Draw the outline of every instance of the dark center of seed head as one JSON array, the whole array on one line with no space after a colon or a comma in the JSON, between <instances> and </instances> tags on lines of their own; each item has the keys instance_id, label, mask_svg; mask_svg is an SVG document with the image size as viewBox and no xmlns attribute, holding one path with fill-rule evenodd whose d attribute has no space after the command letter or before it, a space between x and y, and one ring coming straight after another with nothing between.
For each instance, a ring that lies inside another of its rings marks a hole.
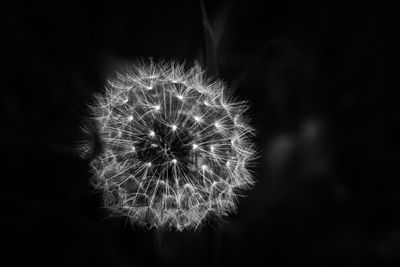
<instances>
[{"instance_id":1,"label":"dark center of seed head","mask_svg":"<svg viewBox=\"0 0 400 267\"><path fill-rule=\"evenodd\" d=\"M153 126L154 128L154 136L148 136L146 140L142 142L140 151L138 155L141 160L145 162L152 162L152 164L159 165L167 166L167 163L172 161L177 160L181 165L187 163L190 152L190 143L192 139L188 131L184 129L177 129L176 131L172 132L170 127L155 121Z\"/></svg>"}]
</instances>

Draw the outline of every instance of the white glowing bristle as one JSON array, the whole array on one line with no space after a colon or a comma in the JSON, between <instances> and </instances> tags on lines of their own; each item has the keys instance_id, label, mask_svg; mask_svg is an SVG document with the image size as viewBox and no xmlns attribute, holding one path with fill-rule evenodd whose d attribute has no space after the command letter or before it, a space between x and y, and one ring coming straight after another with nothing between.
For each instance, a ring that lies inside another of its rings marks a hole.
<instances>
[{"instance_id":1,"label":"white glowing bristle","mask_svg":"<svg viewBox=\"0 0 400 267\"><path fill-rule=\"evenodd\" d=\"M235 211L238 190L249 188L254 182L248 166L254 159L254 147L251 141L253 130L248 124L244 114L247 108L246 103L233 102L224 83L206 78L202 70L197 66L190 68L175 63L161 64L150 63L132 67L127 71L117 74L109 80L104 94L97 96L95 105L91 106L104 150L90 163L94 172L93 185L104 193L104 206L113 213L127 216L132 222L148 227L174 227L180 231L186 228L197 228L207 217L223 216Z\"/></svg>"}]
</instances>

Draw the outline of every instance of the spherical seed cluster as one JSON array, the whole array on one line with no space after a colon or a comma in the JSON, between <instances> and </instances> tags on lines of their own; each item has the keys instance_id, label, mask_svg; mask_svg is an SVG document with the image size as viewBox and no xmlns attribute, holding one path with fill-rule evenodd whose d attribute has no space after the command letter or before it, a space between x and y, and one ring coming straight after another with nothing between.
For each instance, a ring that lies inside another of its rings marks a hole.
<instances>
[{"instance_id":1,"label":"spherical seed cluster","mask_svg":"<svg viewBox=\"0 0 400 267\"><path fill-rule=\"evenodd\" d=\"M174 227L179 230L196 227L210 214L221 216L235 210L237 190L247 188L254 182L247 167L254 157L254 150L249 138L253 131L246 121L244 115L247 105L243 102L233 102L227 95L227 90L222 82L207 80L198 66L185 70L185 66L174 63L150 63L133 66L127 71L117 73L115 78L109 80L104 94L97 97L95 105L91 107L99 130L104 149L101 155L92 161L95 186L104 193L104 205L112 211L126 215L134 222L147 227Z\"/></svg>"}]
</instances>

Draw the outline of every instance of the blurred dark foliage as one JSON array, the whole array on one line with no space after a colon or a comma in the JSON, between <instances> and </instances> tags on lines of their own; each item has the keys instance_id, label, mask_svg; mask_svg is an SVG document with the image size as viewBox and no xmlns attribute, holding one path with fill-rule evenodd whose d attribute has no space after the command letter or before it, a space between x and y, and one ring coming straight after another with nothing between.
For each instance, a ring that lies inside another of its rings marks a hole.
<instances>
[{"instance_id":1,"label":"blurred dark foliage","mask_svg":"<svg viewBox=\"0 0 400 267\"><path fill-rule=\"evenodd\" d=\"M1 35L1 151L0 222L1 266L169 266L348 266L383 266L400 264L400 251L399 112L399 43L398 39L399 5L397 1L269 1L251 2L205 1L203 8L198 0L180 3L145 1L115 1L86 3L70 1L32 2L6 0L0 3ZM151 56L155 59L196 61L215 67L212 72L233 86L239 99L248 99L253 107L249 113L258 132L256 139L259 149L260 157L254 172L258 184L240 200L238 213L226 218L226 222L214 223L195 232L167 232L160 235L153 230L138 229L121 218L106 218L101 206L100 196L90 190L88 162L76 156L75 148L82 135L79 127L87 113L86 105L95 92L100 92L107 75L118 63Z\"/></svg>"}]
</instances>

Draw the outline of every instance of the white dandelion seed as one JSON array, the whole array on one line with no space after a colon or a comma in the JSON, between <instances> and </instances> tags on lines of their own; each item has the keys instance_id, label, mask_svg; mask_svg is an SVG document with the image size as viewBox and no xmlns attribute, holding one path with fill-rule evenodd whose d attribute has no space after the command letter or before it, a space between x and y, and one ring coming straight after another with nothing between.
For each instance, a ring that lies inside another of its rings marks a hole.
<instances>
[{"instance_id":1,"label":"white dandelion seed","mask_svg":"<svg viewBox=\"0 0 400 267\"><path fill-rule=\"evenodd\" d=\"M94 172L94 186L103 192L105 205L110 211L128 216L132 222L149 227L173 227L180 230L187 228L196 228L209 214L223 216L236 210L237 190L250 188L254 180L247 166L254 160L255 151L250 139L253 133L253 128L247 124L244 114L248 105L244 102L238 103L227 97L229 91L221 81L208 81L198 66L185 70L185 66L174 63L164 64L156 64L152 63L132 66L130 70L123 73L118 73L114 79L110 79L103 95L97 96L95 105L91 106L104 149L101 155L94 159L91 164Z\"/></svg>"}]
</instances>

